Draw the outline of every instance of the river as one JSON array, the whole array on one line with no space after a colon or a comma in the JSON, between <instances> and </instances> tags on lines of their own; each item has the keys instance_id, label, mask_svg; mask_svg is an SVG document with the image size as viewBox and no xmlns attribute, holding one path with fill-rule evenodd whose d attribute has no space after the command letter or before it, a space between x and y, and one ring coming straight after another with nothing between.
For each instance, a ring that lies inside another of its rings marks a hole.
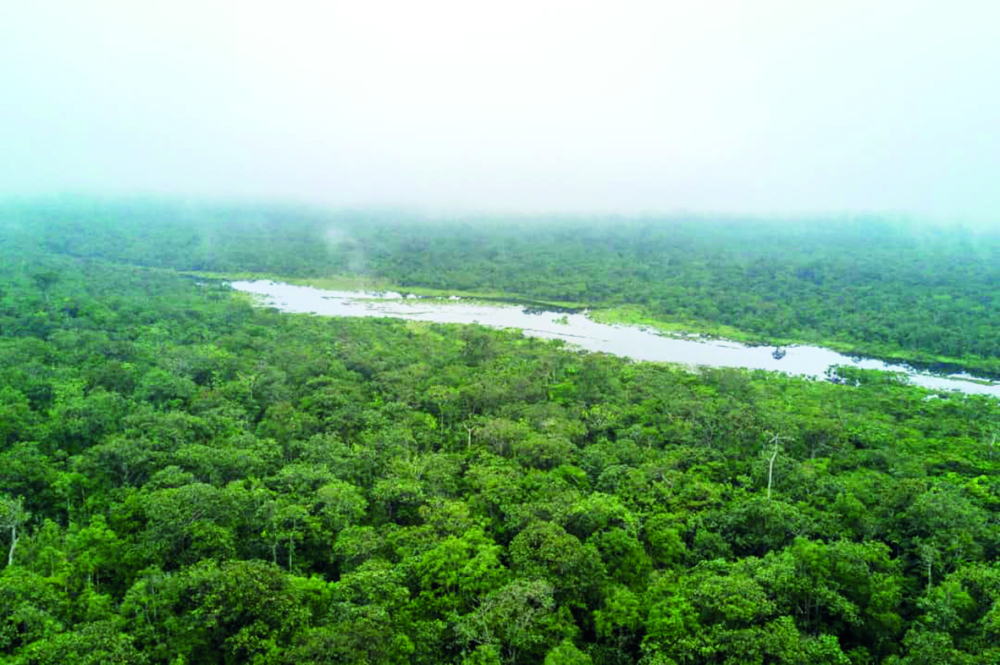
<instances>
[{"instance_id":1,"label":"river","mask_svg":"<svg viewBox=\"0 0 1000 665\"><path fill-rule=\"evenodd\" d=\"M581 349L607 353L643 361L660 361L693 366L728 367L778 371L800 376L823 377L832 365L844 365L867 369L904 372L913 384L936 390L949 390L1000 397L1000 385L986 385L964 379L959 375L941 376L917 371L907 366L890 364L876 359L846 356L826 348L804 345L788 346L784 357L776 360L773 347L749 346L731 341L667 336L647 328L597 323L584 315L529 311L520 306L485 304L467 301L454 297L450 300L404 297L397 293L369 293L325 290L265 280L231 282L232 288L256 296L261 304L284 312L346 317L388 317L440 323L477 324L498 328L515 328L532 337L563 340Z\"/></svg>"}]
</instances>

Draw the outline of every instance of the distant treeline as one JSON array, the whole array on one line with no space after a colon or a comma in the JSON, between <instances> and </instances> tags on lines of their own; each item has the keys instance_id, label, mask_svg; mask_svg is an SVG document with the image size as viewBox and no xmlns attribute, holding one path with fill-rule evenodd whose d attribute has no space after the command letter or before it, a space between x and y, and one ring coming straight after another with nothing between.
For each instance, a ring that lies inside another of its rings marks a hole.
<instances>
[{"instance_id":1,"label":"distant treeline","mask_svg":"<svg viewBox=\"0 0 1000 665\"><path fill-rule=\"evenodd\" d=\"M648 317L710 331L726 326L740 330L752 339L827 343L861 353L933 362L945 360L971 370L1000 375L1000 301L1000 234L866 217L785 221L688 217L596 218L473 217L433 220L403 213L332 212L296 207L186 206L148 203L108 204L80 201L7 207L0 210L3 219L32 233L48 251L142 265L215 272L255 272L302 278L358 273L382 278L401 287L425 287L494 293L601 308L625 307Z\"/></svg>"}]
</instances>

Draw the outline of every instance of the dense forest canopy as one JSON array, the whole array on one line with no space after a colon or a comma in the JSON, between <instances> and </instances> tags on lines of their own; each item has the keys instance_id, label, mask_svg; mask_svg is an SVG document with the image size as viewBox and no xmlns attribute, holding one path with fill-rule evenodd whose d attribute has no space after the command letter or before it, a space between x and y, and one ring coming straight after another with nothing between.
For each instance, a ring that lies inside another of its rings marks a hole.
<instances>
[{"instance_id":1,"label":"dense forest canopy","mask_svg":"<svg viewBox=\"0 0 1000 665\"><path fill-rule=\"evenodd\" d=\"M530 224L397 223L394 217L337 219L310 211L78 203L46 206L7 205L0 216L0 610L0 661L15 664L349 663L610 665L757 664L989 665L1000 661L1000 405L990 398L928 392L879 373L856 372L851 386L734 369L699 371L580 352L506 331L377 319L326 319L255 308L217 281L182 275L176 270L251 271L309 277L363 270L403 284L480 289L607 304L640 303L651 312L771 332L772 319L802 334L855 340L883 329L879 342L929 352L977 352L977 362L996 362L987 329L995 324L996 237L858 222L815 228L696 221Z\"/></svg>"},{"instance_id":2,"label":"dense forest canopy","mask_svg":"<svg viewBox=\"0 0 1000 665\"><path fill-rule=\"evenodd\" d=\"M313 278L350 274L371 276L401 288L423 287L524 298L596 308L614 320L657 321L753 341L814 342L851 352L923 363L940 363L984 374L1000 375L1000 303L1000 233L868 217L771 221L690 216L617 218L460 217L433 219L400 212L336 212L294 207L180 205L139 201L115 204L73 199L45 204L7 204L1 216L16 227L31 228L47 251L81 257L99 257L131 264L216 273L252 272L287 278Z\"/></svg>"}]
</instances>

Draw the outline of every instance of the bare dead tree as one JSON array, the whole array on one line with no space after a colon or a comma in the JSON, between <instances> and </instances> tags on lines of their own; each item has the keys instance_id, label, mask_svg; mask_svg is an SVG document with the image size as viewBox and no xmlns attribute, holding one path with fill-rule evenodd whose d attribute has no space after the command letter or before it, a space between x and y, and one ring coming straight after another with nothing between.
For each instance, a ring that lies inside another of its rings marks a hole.
<instances>
[{"instance_id":1,"label":"bare dead tree","mask_svg":"<svg viewBox=\"0 0 1000 665\"><path fill-rule=\"evenodd\" d=\"M8 554L8 567L12 566L16 547L19 541L18 528L24 525L30 517L30 513L23 508L23 498L9 499L0 495L0 529L8 531L10 535L10 546Z\"/></svg>"},{"instance_id":2,"label":"bare dead tree","mask_svg":"<svg viewBox=\"0 0 1000 665\"><path fill-rule=\"evenodd\" d=\"M767 495L767 499L770 500L772 495L773 475L773 467L780 450L780 445L782 441L792 441L791 437L785 437L778 434L775 434L771 437L770 442L773 447L772 452L768 460L768 474Z\"/></svg>"},{"instance_id":3,"label":"bare dead tree","mask_svg":"<svg viewBox=\"0 0 1000 665\"><path fill-rule=\"evenodd\" d=\"M478 427L476 424L471 424L467 422L463 423L463 427L467 432L467 450L471 449L472 437L473 432L475 432Z\"/></svg>"}]
</instances>

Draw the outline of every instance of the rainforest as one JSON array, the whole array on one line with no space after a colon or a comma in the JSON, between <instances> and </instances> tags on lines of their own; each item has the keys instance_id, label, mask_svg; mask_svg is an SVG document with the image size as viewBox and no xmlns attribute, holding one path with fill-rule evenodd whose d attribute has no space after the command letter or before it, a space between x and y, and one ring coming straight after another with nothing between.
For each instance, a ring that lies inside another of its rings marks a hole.
<instances>
[{"instance_id":1,"label":"rainforest","mask_svg":"<svg viewBox=\"0 0 1000 665\"><path fill-rule=\"evenodd\" d=\"M285 314L230 289L227 281L251 275L315 285L516 302L528 307L588 310L596 319L768 344L808 343L980 377L1000 376L1000 233L889 217L786 220L714 217L427 216L409 212L63 198L0 203L0 662L15 664L412 664L679 665L685 664L990 665L1000 660L1000 405L993 397L922 389L891 373L853 369L838 383L771 372L640 362L482 326Z\"/></svg>"}]
</instances>

